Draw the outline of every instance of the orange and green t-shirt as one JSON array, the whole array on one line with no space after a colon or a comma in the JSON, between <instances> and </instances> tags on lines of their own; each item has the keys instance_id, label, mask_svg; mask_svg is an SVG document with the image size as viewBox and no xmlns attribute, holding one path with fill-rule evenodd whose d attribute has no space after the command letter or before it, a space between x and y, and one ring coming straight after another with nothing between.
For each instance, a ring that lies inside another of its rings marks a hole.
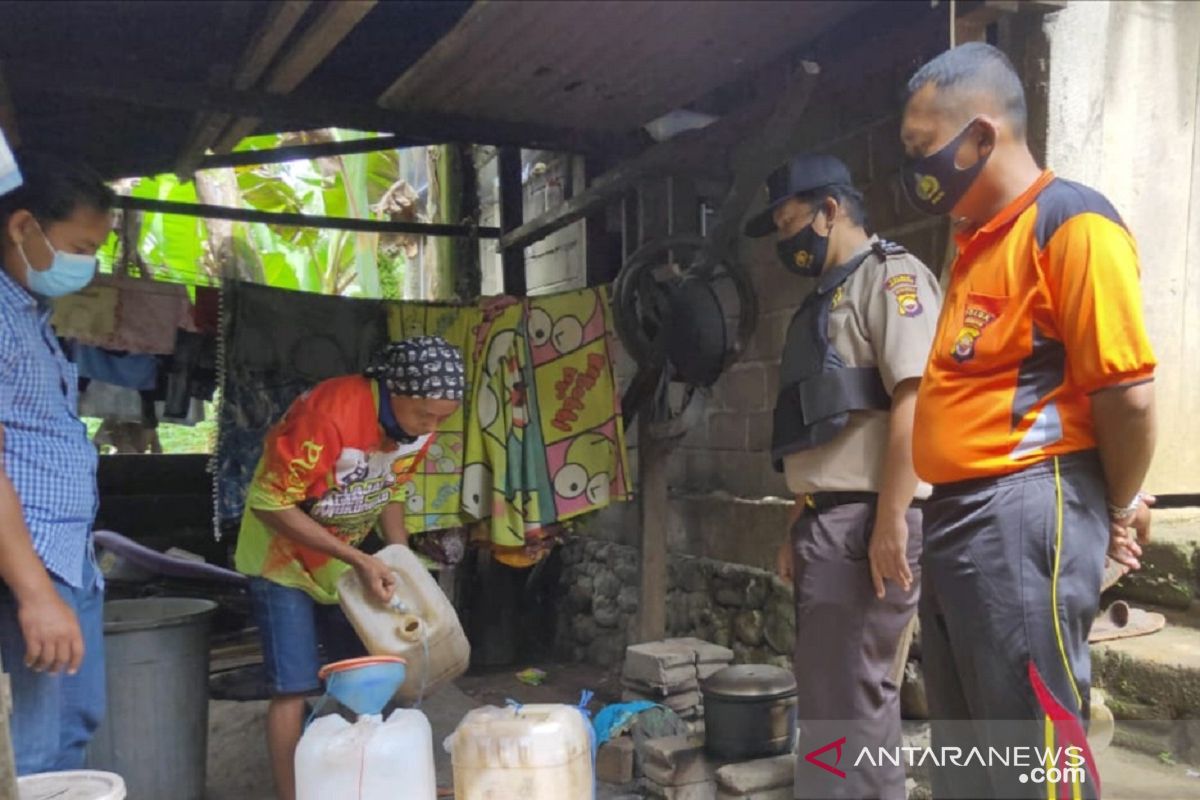
<instances>
[{"instance_id":1,"label":"orange and green t-shirt","mask_svg":"<svg viewBox=\"0 0 1200 800\"><path fill-rule=\"evenodd\" d=\"M336 581L349 567L344 562L298 544L268 528L253 510L277 511L298 507L337 537L356 547L375 526L386 504L401 501L433 438L428 435L407 443L397 443L385 434L380 421L380 396L377 382L358 375L325 381L297 399L282 420L269 432L247 496L247 511L243 516L235 558L238 571L304 590L320 603L337 603Z\"/></svg>"},{"instance_id":2,"label":"orange and green t-shirt","mask_svg":"<svg viewBox=\"0 0 1200 800\"><path fill-rule=\"evenodd\" d=\"M935 485L1014 472L1046 459L1095 447L1090 395L1103 389L1151 380L1156 363L1144 325L1136 242L1110 203L1096 191L1046 172L1024 193L988 223L958 238L958 249L931 354L919 389L914 432L914 463L919 477Z\"/></svg>"}]
</instances>

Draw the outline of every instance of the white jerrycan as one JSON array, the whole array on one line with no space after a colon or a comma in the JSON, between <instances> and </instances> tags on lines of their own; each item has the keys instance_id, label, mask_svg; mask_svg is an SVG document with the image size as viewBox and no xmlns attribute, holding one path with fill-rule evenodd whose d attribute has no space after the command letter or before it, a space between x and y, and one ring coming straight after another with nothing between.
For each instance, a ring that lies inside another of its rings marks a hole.
<instances>
[{"instance_id":1,"label":"white jerrycan","mask_svg":"<svg viewBox=\"0 0 1200 800\"><path fill-rule=\"evenodd\" d=\"M356 573L351 569L340 578L337 585L341 607L371 655L399 656L406 660L407 677L395 696L410 705L430 693L437 687L462 675L469 667L470 647L452 604L416 555L405 545L391 545L374 555L396 572L398 579L391 606L383 606L367 595Z\"/></svg>"},{"instance_id":2,"label":"white jerrycan","mask_svg":"<svg viewBox=\"0 0 1200 800\"><path fill-rule=\"evenodd\" d=\"M444 745L452 754L455 800L592 800L595 790L590 725L578 708L569 705L531 704L517 707L481 707L468 712Z\"/></svg>"},{"instance_id":3,"label":"white jerrycan","mask_svg":"<svg viewBox=\"0 0 1200 800\"><path fill-rule=\"evenodd\" d=\"M297 747L295 759L297 800L436 800L437 791L430 722L421 711L399 708L384 721L380 715L361 715L353 725L337 714L320 717L308 727Z\"/></svg>"}]
</instances>

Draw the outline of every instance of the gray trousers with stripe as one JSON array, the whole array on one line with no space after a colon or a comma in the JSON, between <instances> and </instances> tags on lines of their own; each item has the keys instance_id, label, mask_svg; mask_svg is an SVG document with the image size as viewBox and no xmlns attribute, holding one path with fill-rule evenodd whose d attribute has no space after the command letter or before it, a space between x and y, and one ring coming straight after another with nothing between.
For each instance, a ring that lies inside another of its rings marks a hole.
<instances>
[{"instance_id":1,"label":"gray trousers with stripe","mask_svg":"<svg viewBox=\"0 0 1200 800\"><path fill-rule=\"evenodd\" d=\"M1086 729L1091 675L1087 636L1098 608L1105 555L1109 539L1105 484L1097 455L1091 451L1048 460L1013 475L938 487L925 507L924 581L920 606L923 664L935 747L1068 746ZM933 768L935 798L1047 798L1048 787L1011 766ZM1098 797L1093 764L1078 794L1069 786L1065 797ZM970 726L954 724L955 720L973 720Z\"/></svg>"}]
</instances>

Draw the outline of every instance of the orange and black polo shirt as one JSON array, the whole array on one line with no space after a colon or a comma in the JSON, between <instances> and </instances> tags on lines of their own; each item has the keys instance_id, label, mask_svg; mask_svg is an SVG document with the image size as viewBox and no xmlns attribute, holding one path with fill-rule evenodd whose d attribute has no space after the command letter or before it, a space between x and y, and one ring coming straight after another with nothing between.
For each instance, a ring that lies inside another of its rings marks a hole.
<instances>
[{"instance_id":1,"label":"orange and black polo shirt","mask_svg":"<svg viewBox=\"0 0 1200 800\"><path fill-rule=\"evenodd\" d=\"M1144 326L1136 244L1112 205L1099 192L1045 172L1028 190L986 224L957 238L958 249L932 350L918 393L914 439L914 463L919 477L935 485L1014 472L1051 457L1095 447L1089 395L1101 389L1151 380L1156 362Z\"/></svg>"}]
</instances>

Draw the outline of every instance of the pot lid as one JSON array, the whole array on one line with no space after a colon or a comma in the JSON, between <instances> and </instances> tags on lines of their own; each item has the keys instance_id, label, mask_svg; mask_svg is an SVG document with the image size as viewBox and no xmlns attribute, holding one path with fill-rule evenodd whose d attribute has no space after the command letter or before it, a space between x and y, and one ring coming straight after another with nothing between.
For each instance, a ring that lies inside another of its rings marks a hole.
<instances>
[{"instance_id":1,"label":"pot lid","mask_svg":"<svg viewBox=\"0 0 1200 800\"><path fill-rule=\"evenodd\" d=\"M751 701L777 698L796 693L797 685L793 674L788 670L777 666L762 664L749 664L728 667L714 674L702 683L703 694L735 700Z\"/></svg>"}]
</instances>

